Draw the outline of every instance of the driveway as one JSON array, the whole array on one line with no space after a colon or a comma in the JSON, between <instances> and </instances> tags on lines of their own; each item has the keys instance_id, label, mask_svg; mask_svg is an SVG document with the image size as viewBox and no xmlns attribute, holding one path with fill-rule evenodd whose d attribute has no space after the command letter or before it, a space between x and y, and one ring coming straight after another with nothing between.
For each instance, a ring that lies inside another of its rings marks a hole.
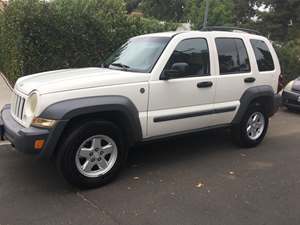
<instances>
[{"instance_id":1,"label":"driveway","mask_svg":"<svg viewBox=\"0 0 300 225\"><path fill-rule=\"evenodd\" d=\"M86 191L79 191L70 187L59 175L51 163L18 153L8 146L0 146L0 225L32 224L41 225L77 224L130 225L154 225L159 224L166 225L256 225L260 224L281 225L295 225L300 224L300 152L299 144L300 130L300 114L288 112L282 109L271 121L269 132L263 144L254 149L240 149L231 143L229 132L222 130L212 132L192 135L138 147L131 152L129 157L128 166L116 181L102 188Z\"/></svg>"}]
</instances>

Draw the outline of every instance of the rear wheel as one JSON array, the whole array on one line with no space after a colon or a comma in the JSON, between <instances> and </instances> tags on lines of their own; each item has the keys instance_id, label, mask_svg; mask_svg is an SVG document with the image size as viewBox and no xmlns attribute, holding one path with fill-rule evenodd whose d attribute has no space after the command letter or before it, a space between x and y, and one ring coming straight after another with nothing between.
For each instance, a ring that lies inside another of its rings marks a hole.
<instances>
[{"instance_id":1,"label":"rear wheel","mask_svg":"<svg viewBox=\"0 0 300 225\"><path fill-rule=\"evenodd\" d=\"M258 105L252 105L245 114L240 124L237 125L233 127L232 131L235 142L242 147L254 147L261 143L264 138L268 128L269 120L267 114L262 106Z\"/></svg>"},{"instance_id":2,"label":"rear wheel","mask_svg":"<svg viewBox=\"0 0 300 225\"><path fill-rule=\"evenodd\" d=\"M71 129L70 133L66 135L65 141L60 146L57 158L57 164L59 169L68 182L80 188L93 188L98 187L107 183L117 176L126 160L127 154L127 150L124 143L121 130L114 123L103 121L91 121L77 126Z\"/></svg>"}]
</instances>

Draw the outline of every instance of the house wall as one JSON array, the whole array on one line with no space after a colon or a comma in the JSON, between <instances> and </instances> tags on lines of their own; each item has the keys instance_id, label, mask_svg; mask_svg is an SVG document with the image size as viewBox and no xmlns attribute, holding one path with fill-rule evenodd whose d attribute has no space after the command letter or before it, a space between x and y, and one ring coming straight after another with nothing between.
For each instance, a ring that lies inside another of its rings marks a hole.
<instances>
[{"instance_id":1,"label":"house wall","mask_svg":"<svg viewBox=\"0 0 300 225\"><path fill-rule=\"evenodd\" d=\"M0 10L4 10L5 6L8 4L8 0L0 0Z\"/></svg>"}]
</instances>

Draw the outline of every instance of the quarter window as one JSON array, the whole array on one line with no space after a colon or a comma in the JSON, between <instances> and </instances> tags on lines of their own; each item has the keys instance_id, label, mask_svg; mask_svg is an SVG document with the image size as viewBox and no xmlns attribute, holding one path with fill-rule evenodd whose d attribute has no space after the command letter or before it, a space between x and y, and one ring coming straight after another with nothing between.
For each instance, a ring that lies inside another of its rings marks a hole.
<instances>
[{"instance_id":1,"label":"quarter window","mask_svg":"<svg viewBox=\"0 0 300 225\"><path fill-rule=\"evenodd\" d=\"M206 76L210 74L210 65L208 45L206 40L202 38L197 38L193 39L187 39L180 42L174 51L169 60L164 70L170 70L175 63L187 63L187 69L185 73L182 77L201 76Z\"/></svg>"},{"instance_id":2,"label":"quarter window","mask_svg":"<svg viewBox=\"0 0 300 225\"><path fill-rule=\"evenodd\" d=\"M243 40L236 38L217 38L216 40L216 44L218 52L219 63L220 69L220 74L222 75L240 73L250 72L251 71L250 66L249 59L246 48L244 44Z\"/></svg>"},{"instance_id":3,"label":"quarter window","mask_svg":"<svg viewBox=\"0 0 300 225\"><path fill-rule=\"evenodd\" d=\"M274 62L271 54L268 47L264 41L260 40L254 40L254 39L250 41L254 51L258 67L259 71L273 71L274 69Z\"/></svg>"}]
</instances>

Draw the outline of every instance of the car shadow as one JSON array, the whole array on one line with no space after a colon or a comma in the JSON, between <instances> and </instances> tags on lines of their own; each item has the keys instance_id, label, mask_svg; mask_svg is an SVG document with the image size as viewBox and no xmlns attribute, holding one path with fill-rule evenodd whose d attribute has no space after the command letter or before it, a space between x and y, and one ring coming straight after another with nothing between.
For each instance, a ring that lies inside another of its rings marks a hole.
<instances>
[{"instance_id":1,"label":"car shadow","mask_svg":"<svg viewBox=\"0 0 300 225\"><path fill-rule=\"evenodd\" d=\"M232 143L231 138L230 131L227 129L219 129L208 131L195 133L182 136L178 136L166 139L140 145L134 148L129 152L128 163L127 162L128 167L136 167L142 165L145 171L149 167L153 167L156 165L160 166L161 165L175 164L180 161L181 163L188 162L197 158L203 158L207 157L211 154L215 154L216 152L227 151L235 151L239 148Z\"/></svg>"},{"instance_id":2,"label":"car shadow","mask_svg":"<svg viewBox=\"0 0 300 225\"><path fill-rule=\"evenodd\" d=\"M58 172L54 163L48 160L37 157L31 155L27 155L16 151L10 146L0 146L0 156L1 160L0 167L0 177L2 178L0 182L0 189L4 190L8 190L12 188L18 188L24 191L32 191L56 193L70 191L74 191L74 188L67 184L66 182Z\"/></svg>"},{"instance_id":3,"label":"car shadow","mask_svg":"<svg viewBox=\"0 0 300 225\"><path fill-rule=\"evenodd\" d=\"M139 167L141 173L146 173L155 167L167 166L170 165L175 166L179 162L183 163L198 159L204 158L215 152L227 150L234 151L238 148L233 145L230 139L230 133L225 129L218 129L220 130L209 131L175 137L143 144L136 146L130 150L127 165L119 178L121 183L131 178L130 168ZM57 193L78 192L79 190L68 184L56 169L55 163L45 159L25 155L14 150L10 146L0 153L3 162L0 167L0 169L6 173L5 178L0 181L0 189L7 188L12 184L25 190L53 193Z\"/></svg>"}]
</instances>

